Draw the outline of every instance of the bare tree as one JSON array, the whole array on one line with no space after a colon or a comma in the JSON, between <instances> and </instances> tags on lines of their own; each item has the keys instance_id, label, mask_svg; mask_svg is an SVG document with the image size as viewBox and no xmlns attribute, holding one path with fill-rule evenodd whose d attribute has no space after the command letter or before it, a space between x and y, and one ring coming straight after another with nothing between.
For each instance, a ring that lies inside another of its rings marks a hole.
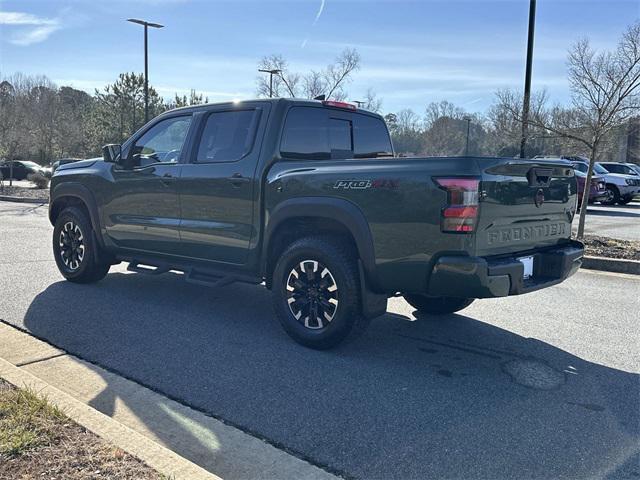
<instances>
[{"instance_id":1,"label":"bare tree","mask_svg":"<svg viewBox=\"0 0 640 480\"><path fill-rule=\"evenodd\" d=\"M297 74L291 74L288 70L288 63L282 56L273 54L265 57L260 62L258 68L264 70L276 70L281 72L273 75L273 96L278 97L289 96L295 98L300 79ZM257 94L261 97L269 97L270 93L270 80L269 76L262 74L257 79Z\"/></svg>"},{"instance_id":2,"label":"bare tree","mask_svg":"<svg viewBox=\"0 0 640 480\"><path fill-rule=\"evenodd\" d=\"M271 55L263 58L259 64L259 69L270 70L279 70L278 74L273 74L273 97L295 97L300 96L308 98L314 98L323 94L327 99L343 100L348 96L343 87L351 80L352 75L360 66L360 57L356 49L346 49L336 58L334 62L322 70L313 70L305 74L300 74L289 71L288 62L280 55ZM268 97L270 92L270 78L264 74L257 78L257 94L262 97Z\"/></svg>"},{"instance_id":3,"label":"bare tree","mask_svg":"<svg viewBox=\"0 0 640 480\"><path fill-rule=\"evenodd\" d=\"M373 89L369 88L366 93L363 103L363 108L367 110L375 113L379 113L382 108L382 99L379 98Z\"/></svg>"},{"instance_id":4,"label":"bare tree","mask_svg":"<svg viewBox=\"0 0 640 480\"><path fill-rule=\"evenodd\" d=\"M570 49L568 57L568 72L572 98L572 105L569 110L558 106L549 109L541 108L536 112L532 112L530 123L553 134L569 139L583 145L589 150L590 160L583 198L588 198L594 163L597 159L604 139L613 129L618 128L640 112L640 22L636 22L626 29L615 50L598 52L593 49L587 39L579 41ZM586 213L586 208L581 208L577 238L583 238ZM502 100L506 106L511 104L512 113L518 117L519 109L514 109L508 95L503 95Z\"/></svg>"}]
</instances>

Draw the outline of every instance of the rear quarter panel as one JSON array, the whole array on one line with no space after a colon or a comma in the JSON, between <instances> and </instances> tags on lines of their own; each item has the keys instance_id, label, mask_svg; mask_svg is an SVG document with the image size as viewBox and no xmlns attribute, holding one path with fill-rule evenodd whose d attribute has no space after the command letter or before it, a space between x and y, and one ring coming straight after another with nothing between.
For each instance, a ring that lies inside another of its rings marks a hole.
<instances>
[{"instance_id":1,"label":"rear quarter panel","mask_svg":"<svg viewBox=\"0 0 640 480\"><path fill-rule=\"evenodd\" d=\"M352 203L362 212L369 226L374 245L376 269L376 283L386 291L426 289L427 279L435 256L454 252L458 254L471 252L473 245L473 235L443 234L440 230L440 212L446 200L446 193L436 187L431 177L436 176L477 174L477 166L472 160L461 158L401 159L383 159L278 161L268 172L265 189L265 207L268 215L279 203L292 198L317 197L325 196L344 199Z\"/></svg>"}]
</instances>

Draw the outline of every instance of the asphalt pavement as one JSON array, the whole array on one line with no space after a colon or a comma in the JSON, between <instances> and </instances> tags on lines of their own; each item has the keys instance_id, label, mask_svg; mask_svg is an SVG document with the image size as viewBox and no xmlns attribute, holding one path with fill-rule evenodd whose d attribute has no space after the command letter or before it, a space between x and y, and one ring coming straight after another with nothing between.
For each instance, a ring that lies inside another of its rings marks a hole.
<instances>
[{"instance_id":1,"label":"asphalt pavement","mask_svg":"<svg viewBox=\"0 0 640 480\"><path fill-rule=\"evenodd\" d=\"M126 272L124 266L114 267L106 279L94 285L76 285L62 280L51 255L51 228L46 218L46 207L0 202L0 319L23 328L65 350L223 420L334 473L353 478L492 478L637 478L640 474L640 299L640 279L635 276L582 271L559 286L518 297L478 301L461 313L440 318L418 317L402 299L392 299L388 314L375 320L360 340L332 351L316 352L297 345L282 332L272 311L268 292L261 286L232 285L216 290L186 283L177 275L145 276Z\"/></svg>"},{"instance_id":2,"label":"asphalt pavement","mask_svg":"<svg viewBox=\"0 0 640 480\"><path fill-rule=\"evenodd\" d=\"M585 234L598 235L625 240L631 240L640 241L640 202L632 202L624 206L617 205L613 206L595 205L589 205L587 211L587 219L585 223ZM577 218L574 222L574 229L577 229Z\"/></svg>"}]
</instances>

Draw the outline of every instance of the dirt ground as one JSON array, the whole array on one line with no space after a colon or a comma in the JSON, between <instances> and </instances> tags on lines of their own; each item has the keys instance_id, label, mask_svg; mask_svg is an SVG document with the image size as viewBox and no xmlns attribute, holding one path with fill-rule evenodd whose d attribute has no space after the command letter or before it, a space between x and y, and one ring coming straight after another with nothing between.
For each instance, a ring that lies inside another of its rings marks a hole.
<instances>
[{"instance_id":1,"label":"dirt ground","mask_svg":"<svg viewBox=\"0 0 640 480\"><path fill-rule=\"evenodd\" d=\"M640 260L640 241L628 241L591 235L585 235L583 241L585 244L586 255L621 259L636 260Z\"/></svg>"},{"instance_id":2,"label":"dirt ground","mask_svg":"<svg viewBox=\"0 0 640 480\"><path fill-rule=\"evenodd\" d=\"M39 189L35 187L13 186L9 187L7 180L4 180L4 185L0 189L0 195L20 197L28 198L45 199L49 199L49 188Z\"/></svg>"}]
</instances>

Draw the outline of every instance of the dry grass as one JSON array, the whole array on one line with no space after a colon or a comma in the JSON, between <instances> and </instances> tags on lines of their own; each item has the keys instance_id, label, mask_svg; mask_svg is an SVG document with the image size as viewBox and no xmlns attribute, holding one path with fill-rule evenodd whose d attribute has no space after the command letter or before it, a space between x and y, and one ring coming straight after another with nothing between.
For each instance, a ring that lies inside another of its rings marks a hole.
<instances>
[{"instance_id":1,"label":"dry grass","mask_svg":"<svg viewBox=\"0 0 640 480\"><path fill-rule=\"evenodd\" d=\"M141 480L165 478L139 460L120 449L105 442L95 435L76 424L65 416L63 412L48 403L33 392L11 387L0 379L0 480L39 479L66 479L70 480L91 479L132 479Z\"/></svg>"},{"instance_id":2,"label":"dry grass","mask_svg":"<svg viewBox=\"0 0 640 480\"><path fill-rule=\"evenodd\" d=\"M613 258L619 259L640 260L640 241L628 241L591 235L585 235L583 241L585 245L586 255Z\"/></svg>"}]
</instances>

